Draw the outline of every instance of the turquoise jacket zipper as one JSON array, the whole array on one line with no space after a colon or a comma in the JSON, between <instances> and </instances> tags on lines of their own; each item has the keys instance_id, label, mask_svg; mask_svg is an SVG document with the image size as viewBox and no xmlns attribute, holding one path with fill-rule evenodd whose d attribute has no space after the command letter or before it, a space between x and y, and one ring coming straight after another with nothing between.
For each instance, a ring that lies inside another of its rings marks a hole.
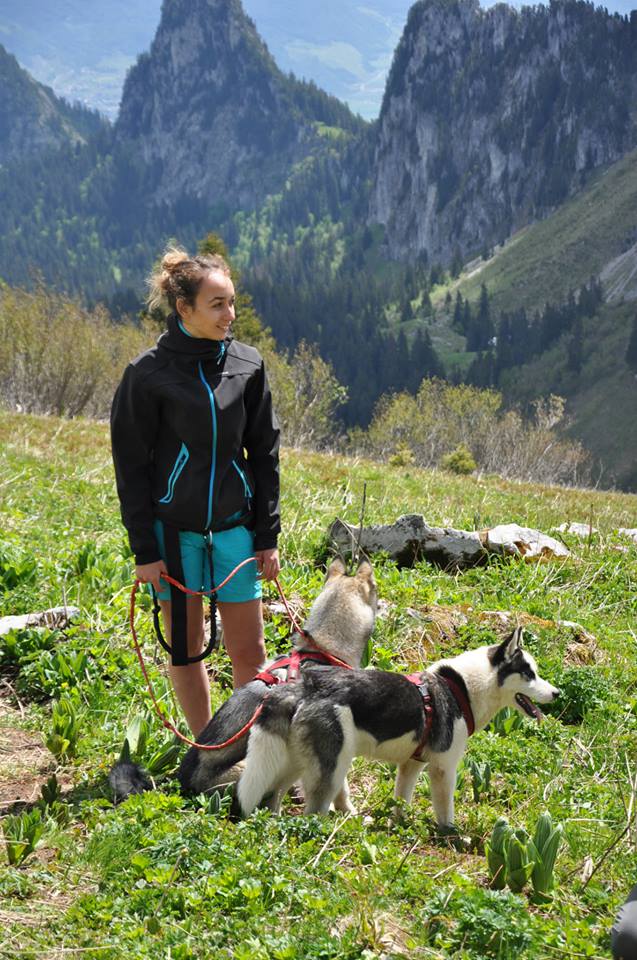
<instances>
[{"instance_id":1,"label":"turquoise jacket zipper","mask_svg":"<svg viewBox=\"0 0 637 960\"><path fill-rule=\"evenodd\" d=\"M208 506L208 511L205 529L209 530L211 525L212 519L214 484L216 465L217 427L216 406L213 392L204 375L201 360L198 365L200 378L208 392L211 410L212 420L212 439L211 468L209 485Z\"/></svg>"}]
</instances>

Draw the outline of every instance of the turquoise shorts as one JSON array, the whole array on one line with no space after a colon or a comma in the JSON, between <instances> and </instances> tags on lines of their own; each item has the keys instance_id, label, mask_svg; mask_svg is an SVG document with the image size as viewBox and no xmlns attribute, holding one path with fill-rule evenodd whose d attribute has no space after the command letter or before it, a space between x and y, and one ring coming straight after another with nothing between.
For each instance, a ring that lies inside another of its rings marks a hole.
<instances>
[{"instance_id":1,"label":"turquoise shorts","mask_svg":"<svg viewBox=\"0 0 637 960\"><path fill-rule=\"evenodd\" d=\"M241 561L254 555L253 534L242 525L208 535L189 531L180 531L179 535L185 584L189 589L198 591L211 589L210 570L207 547L207 538L212 536L214 580L216 584L221 583ZM262 598L261 582L257 575L257 564L253 561L241 568L226 585L215 594L220 602L238 603ZM162 521L155 520L154 529L162 559L166 560L163 527ZM170 587L157 594L160 600L170 601Z\"/></svg>"}]
</instances>

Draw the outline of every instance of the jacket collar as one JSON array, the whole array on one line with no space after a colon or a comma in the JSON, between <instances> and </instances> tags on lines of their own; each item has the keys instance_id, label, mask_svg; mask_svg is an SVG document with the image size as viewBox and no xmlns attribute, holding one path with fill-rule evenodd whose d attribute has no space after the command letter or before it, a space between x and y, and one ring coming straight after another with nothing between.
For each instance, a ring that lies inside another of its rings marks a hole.
<instances>
[{"instance_id":1,"label":"jacket collar","mask_svg":"<svg viewBox=\"0 0 637 960\"><path fill-rule=\"evenodd\" d=\"M194 337L183 331L178 321L177 315L173 313L167 318L167 329L158 340L158 346L171 352L194 357L201 359L213 358L220 361L224 355L227 348L232 339L231 335L223 341L212 340Z\"/></svg>"}]
</instances>

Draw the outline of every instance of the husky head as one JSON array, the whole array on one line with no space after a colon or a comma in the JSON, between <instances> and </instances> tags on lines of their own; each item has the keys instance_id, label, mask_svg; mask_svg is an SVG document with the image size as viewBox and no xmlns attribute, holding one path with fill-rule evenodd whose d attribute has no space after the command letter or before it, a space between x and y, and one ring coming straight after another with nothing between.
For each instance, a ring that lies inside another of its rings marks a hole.
<instances>
[{"instance_id":1,"label":"husky head","mask_svg":"<svg viewBox=\"0 0 637 960\"><path fill-rule=\"evenodd\" d=\"M328 569L324 587L312 606L304 628L320 648L356 667L360 665L375 623L377 600L376 584L371 564L362 559L354 576L347 576L344 564L336 558Z\"/></svg>"},{"instance_id":2,"label":"husky head","mask_svg":"<svg viewBox=\"0 0 637 960\"><path fill-rule=\"evenodd\" d=\"M523 714L539 721L544 716L536 704L552 702L561 692L539 676L537 665L533 657L521 647L523 629L519 627L501 643L489 648L489 658L492 668L497 671L497 681L503 696L504 705L513 707Z\"/></svg>"}]
</instances>

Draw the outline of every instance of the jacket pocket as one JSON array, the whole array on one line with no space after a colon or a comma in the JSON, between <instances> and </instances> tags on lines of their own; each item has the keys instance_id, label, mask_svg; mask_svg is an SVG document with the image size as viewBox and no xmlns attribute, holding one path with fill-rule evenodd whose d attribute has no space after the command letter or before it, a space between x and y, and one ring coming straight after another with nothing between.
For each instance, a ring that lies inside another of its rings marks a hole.
<instances>
[{"instance_id":1,"label":"jacket pocket","mask_svg":"<svg viewBox=\"0 0 637 960\"><path fill-rule=\"evenodd\" d=\"M247 501L250 502L252 498L252 492L244 471L240 468L235 459L232 462L233 466L237 472L243 484L244 488L244 493Z\"/></svg>"},{"instance_id":2,"label":"jacket pocket","mask_svg":"<svg viewBox=\"0 0 637 960\"><path fill-rule=\"evenodd\" d=\"M189 458L189 450L183 442L177 457L168 481L166 493L159 501L159 503L166 504L170 503L173 498L175 485L185 466Z\"/></svg>"}]
</instances>

